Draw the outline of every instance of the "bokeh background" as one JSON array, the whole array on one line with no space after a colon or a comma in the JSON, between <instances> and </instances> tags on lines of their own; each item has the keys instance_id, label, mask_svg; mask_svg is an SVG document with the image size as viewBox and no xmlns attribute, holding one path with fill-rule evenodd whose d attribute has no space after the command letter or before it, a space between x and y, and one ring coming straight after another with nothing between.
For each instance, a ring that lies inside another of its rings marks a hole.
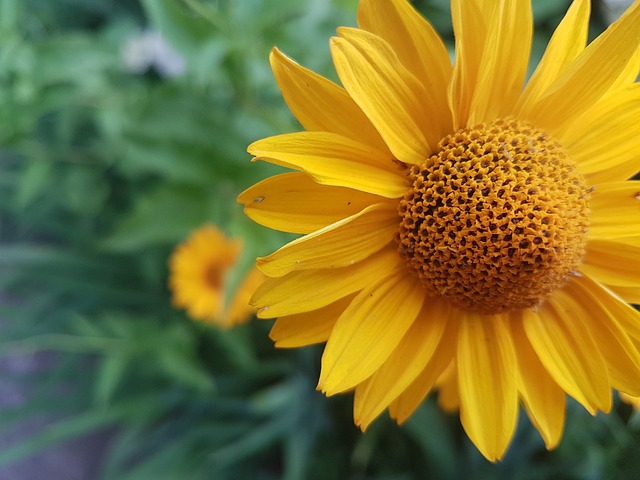
<instances>
[{"instance_id":1,"label":"bokeh background","mask_svg":"<svg viewBox=\"0 0 640 480\"><path fill-rule=\"evenodd\" d=\"M640 477L640 414L618 400L611 415L594 417L570 400L564 441L550 453L521 411L519 428L505 460L495 465L484 460L465 436L456 415L444 414L431 396L402 428L383 415L364 435L352 424L350 395L328 398L315 391L321 347L276 351L268 337L271 321L255 320L228 331L196 321L171 306L167 264L171 251L196 229L210 222L244 243L243 255L231 275L239 278L255 260L291 238L251 223L234 200L243 189L275 172L275 167L251 162L245 146L258 138L301 129L287 110L269 70L268 54L274 44L306 66L335 80L327 43L338 25L355 26L356 0L0 0L0 480L152 479L354 479L632 479ZM535 65L570 1L533 0L536 28L531 65ZM415 0L415 4L453 47L448 0ZM593 0L592 38L615 17L616 1Z\"/></svg>"}]
</instances>

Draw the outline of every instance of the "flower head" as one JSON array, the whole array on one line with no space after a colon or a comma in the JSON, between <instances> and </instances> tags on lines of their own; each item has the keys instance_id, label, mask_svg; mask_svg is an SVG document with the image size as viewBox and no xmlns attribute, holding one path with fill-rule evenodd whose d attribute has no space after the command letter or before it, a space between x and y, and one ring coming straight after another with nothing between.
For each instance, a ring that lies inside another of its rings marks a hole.
<instances>
[{"instance_id":1,"label":"flower head","mask_svg":"<svg viewBox=\"0 0 640 480\"><path fill-rule=\"evenodd\" d=\"M264 275L254 268L249 271L242 281L228 307L224 304L228 292L227 277L230 270L235 267L241 252L242 244L238 240L227 239L219 229L212 225L207 225L193 232L189 238L175 249L169 261L170 273L169 284L173 294L173 303L175 307L186 309L189 316L195 319L225 327L229 327L246 322L256 311L248 304L251 295L264 279Z\"/></svg>"},{"instance_id":2,"label":"flower head","mask_svg":"<svg viewBox=\"0 0 640 480\"><path fill-rule=\"evenodd\" d=\"M640 68L640 1L636 1L623 17L587 47L590 1L575 0L554 34L537 69L525 85L532 34L532 14L530 0L451 0L457 54L453 66L443 43L428 22L404 0L360 0L357 28L341 28L331 42L332 56L342 87L300 66L274 48L270 62L286 103L306 130L253 142L248 151L261 160L297 170L264 180L238 197L251 219L277 230L305 234L257 262L268 278L252 297L259 317L278 318L271 334L277 346L292 347L325 342L319 388L328 395L355 390L354 421L364 429L386 409L399 423L406 420L435 386L440 389L442 403L449 409L459 409L462 426L488 460L501 459L513 435L520 402L550 449L560 441L564 424L566 393L592 413L611 410L612 389L640 396L640 314L628 304L640 301L640 182L629 180L640 168L640 85L634 83Z\"/></svg>"}]
</instances>

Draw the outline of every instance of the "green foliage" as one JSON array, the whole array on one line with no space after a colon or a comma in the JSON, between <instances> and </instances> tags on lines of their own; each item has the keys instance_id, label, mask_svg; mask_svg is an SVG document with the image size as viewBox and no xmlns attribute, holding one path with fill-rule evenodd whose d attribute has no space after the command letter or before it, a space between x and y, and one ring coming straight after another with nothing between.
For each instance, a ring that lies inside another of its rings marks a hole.
<instances>
[{"instance_id":1,"label":"green foliage","mask_svg":"<svg viewBox=\"0 0 640 480\"><path fill-rule=\"evenodd\" d=\"M45 414L54 421L48 428L0 451L0 467L25 459L72 438L96 431L108 431L111 439L101 466L100 479L312 479L517 478L633 478L640 467L635 450L640 444L640 417L621 405L613 416L592 418L571 403L565 440L550 454L524 416L505 462L489 465L463 435L457 417L445 415L430 398L402 428L382 417L363 435L352 425L350 397L328 398L315 391L319 350L277 351L268 338L269 322L257 321L227 332L195 323L170 307L166 266L171 249L194 229L209 221L246 240L241 270L289 238L262 228L247 220L233 199L245 188L276 170L262 163L250 165L246 146L255 139L300 128L286 109L268 67L268 52L274 44L303 64L334 79L327 41L338 25L354 25L357 0L159 0L91 2L87 0L0 0L0 290L1 350L9 359L44 354L41 368L13 374L11 379L29 392L26 402L0 410L0 431L7 432ZM123 60L130 42L148 29L161 33L181 60L176 76L166 76L166 66L156 63L145 70L132 71ZM537 57L568 2L533 1L539 30L535 43ZM446 0L422 0L414 2L452 42L449 16Z\"/></svg>"}]
</instances>

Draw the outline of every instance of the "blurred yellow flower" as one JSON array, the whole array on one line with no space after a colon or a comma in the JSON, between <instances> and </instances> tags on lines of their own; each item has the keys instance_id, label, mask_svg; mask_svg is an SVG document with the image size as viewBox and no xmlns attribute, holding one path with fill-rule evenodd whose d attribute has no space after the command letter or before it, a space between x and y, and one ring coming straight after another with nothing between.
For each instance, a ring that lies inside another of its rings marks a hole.
<instances>
[{"instance_id":1,"label":"blurred yellow flower","mask_svg":"<svg viewBox=\"0 0 640 480\"><path fill-rule=\"evenodd\" d=\"M437 382L447 408L459 408L463 429L488 460L502 458L515 430L520 401L550 449L562 438L566 392L592 413L611 410L612 388L640 396L640 314L627 303L640 301L640 182L629 180L640 168L640 86L634 83L640 68L640 0L587 47L590 1L575 0L554 34L536 71L525 86L533 26L530 0L451 0L456 46L455 64L435 30L404 0L360 0L357 28L341 28L331 42L332 57L343 88L299 65L274 49L270 58L273 70L287 105L307 131L262 139L249 146L249 152L261 160L297 170L264 180L239 196L248 216L267 227L303 235L257 263L269 278L252 297L260 318L278 317L271 334L277 346L290 347L326 342L318 387L328 395L355 390L354 420L363 430L387 408L398 422L405 422Z\"/></svg>"},{"instance_id":2,"label":"blurred yellow flower","mask_svg":"<svg viewBox=\"0 0 640 480\"><path fill-rule=\"evenodd\" d=\"M189 316L195 319L225 327L231 327L248 321L255 313L255 309L249 305L249 299L256 288L266 277L254 267L246 275L236 291L228 306L225 305L225 298L228 294L227 278L229 271L235 267L241 252L242 245L240 241L226 238L216 226L208 225L193 232L189 238L175 249L169 261L170 276L169 285L173 293L172 301L175 307L186 309Z\"/></svg>"}]
</instances>

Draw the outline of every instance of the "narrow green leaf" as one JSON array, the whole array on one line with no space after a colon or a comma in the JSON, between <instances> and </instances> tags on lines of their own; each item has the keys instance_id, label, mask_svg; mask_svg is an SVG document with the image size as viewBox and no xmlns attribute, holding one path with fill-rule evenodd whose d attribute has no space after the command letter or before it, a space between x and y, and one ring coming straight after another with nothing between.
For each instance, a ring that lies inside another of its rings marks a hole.
<instances>
[{"instance_id":1,"label":"narrow green leaf","mask_svg":"<svg viewBox=\"0 0 640 480\"><path fill-rule=\"evenodd\" d=\"M112 400L115 394L117 388L123 377L126 373L128 368L131 368L130 362L131 358L126 355L112 355L102 359L98 367L95 375L94 392L94 399L97 405L104 407L108 405Z\"/></svg>"},{"instance_id":2,"label":"narrow green leaf","mask_svg":"<svg viewBox=\"0 0 640 480\"><path fill-rule=\"evenodd\" d=\"M214 383L213 378L202 365L186 352L173 348L164 348L157 352L156 358L159 367L163 369L169 377L178 382L196 389L202 392L210 392L214 390Z\"/></svg>"},{"instance_id":3,"label":"narrow green leaf","mask_svg":"<svg viewBox=\"0 0 640 480\"><path fill-rule=\"evenodd\" d=\"M17 189L16 202L20 208L24 208L30 205L42 192L49 185L52 167L52 164L42 159L34 159L28 163L22 175Z\"/></svg>"}]
</instances>

